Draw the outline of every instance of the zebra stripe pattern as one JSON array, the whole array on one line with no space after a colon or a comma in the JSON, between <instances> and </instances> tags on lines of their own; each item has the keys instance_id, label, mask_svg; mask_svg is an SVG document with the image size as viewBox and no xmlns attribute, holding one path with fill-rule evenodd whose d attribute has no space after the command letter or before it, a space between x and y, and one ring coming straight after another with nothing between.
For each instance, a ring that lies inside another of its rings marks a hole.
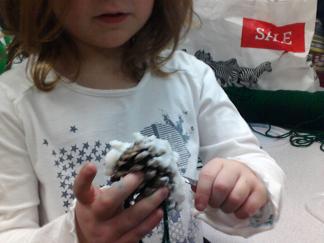
<instances>
[{"instance_id":1,"label":"zebra stripe pattern","mask_svg":"<svg viewBox=\"0 0 324 243\"><path fill-rule=\"evenodd\" d=\"M265 72L271 72L272 70L271 62L265 62L261 64L255 68L241 67L238 64L237 59L233 58L226 61L214 61L210 53L206 52L203 50L198 50L195 54L196 58L200 59L212 68L214 72L216 77L220 82L223 87L248 87L250 88L256 86L260 76Z\"/></svg>"}]
</instances>

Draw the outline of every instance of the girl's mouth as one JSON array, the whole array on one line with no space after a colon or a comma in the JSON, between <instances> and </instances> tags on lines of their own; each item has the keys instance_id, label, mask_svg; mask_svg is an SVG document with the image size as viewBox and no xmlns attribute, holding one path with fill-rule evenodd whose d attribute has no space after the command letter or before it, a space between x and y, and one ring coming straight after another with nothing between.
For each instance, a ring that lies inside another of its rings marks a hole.
<instances>
[{"instance_id":1,"label":"girl's mouth","mask_svg":"<svg viewBox=\"0 0 324 243\"><path fill-rule=\"evenodd\" d=\"M124 13L114 13L110 14L110 13L108 14L103 14L96 17L98 20L108 24L117 24L121 23L125 21L129 15L130 14Z\"/></svg>"}]
</instances>

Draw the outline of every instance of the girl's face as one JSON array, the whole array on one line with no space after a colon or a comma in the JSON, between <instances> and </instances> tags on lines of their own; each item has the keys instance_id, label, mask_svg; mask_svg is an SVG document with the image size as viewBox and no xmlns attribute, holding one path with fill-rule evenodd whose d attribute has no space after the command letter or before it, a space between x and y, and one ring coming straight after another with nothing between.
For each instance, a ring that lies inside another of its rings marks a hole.
<instances>
[{"instance_id":1,"label":"girl's face","mask_svg":"<svg viewBox=\"0 0 324 243\"><path fill-rule=\"evenodd\" d=\"M106 49L120 47L133 37L145 24L151 15L154 4L154 0L72 0L68 1L64 0L52 0L54 10L63 23L66 30L77 43L92 46L96 48L102 48ZM62 11L63 7L67 1L67 10Z\"/></svg>"}]
</instances>

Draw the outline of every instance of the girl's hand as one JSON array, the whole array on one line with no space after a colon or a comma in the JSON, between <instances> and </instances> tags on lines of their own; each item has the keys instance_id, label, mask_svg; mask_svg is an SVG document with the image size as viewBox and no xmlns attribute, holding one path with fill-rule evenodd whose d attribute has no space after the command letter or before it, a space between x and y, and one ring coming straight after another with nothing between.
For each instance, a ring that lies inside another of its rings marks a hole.
<instances>
[{"instance_id":1,"label":"girl's hand","mask_svg":"<svg viewBox=\"0 0 324 243\"><path fill-rule=\"evenodd\" d=\"M124 200L139 186L143 179L141 175L137 174L129 174L120 181L112 185L112 187L104 189L95 188L92 183L97 171L95 165L89 163L82 168L75 181L74 188L74 192L77 199L77 203L75 209L77 233L79 238L79 243L105 243L109 242L126 243L138 242L155 227L159 224L163 216L163 212L159 207L162 202L168 197L168 190L165 188L160 189L148 198L144 198L133 206L126 209L123 208Z\"/></svg>"},{"instance_id":2,"label":"girl's hand","mask_svg":"<svg viewBox=\"0 0 324 243\"><path fill-rule=\"evenodd\" d=\"M209 205L214 208L219 208L226 213L234 213L238 218L243 219L254 215L261 207L265 205L268 199L267 191L262 181L256 176L252 170L240 162L232 160L220 159L217 158L212 160L205 165L200 172L195 197L195 205L198 211L202 211Z\"/></svg>"}]
</instances>

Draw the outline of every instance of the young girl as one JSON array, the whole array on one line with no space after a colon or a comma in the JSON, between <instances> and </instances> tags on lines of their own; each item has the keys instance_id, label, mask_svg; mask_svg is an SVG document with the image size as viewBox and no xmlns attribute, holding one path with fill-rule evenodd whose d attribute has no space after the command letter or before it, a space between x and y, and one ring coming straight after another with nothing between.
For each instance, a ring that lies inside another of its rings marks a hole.
<instances>
[{"instance_id":1,"label":"young girl","mask_svg":"<svg viewBox=\"0 0 324 243\"><path fill-rule=\"evenodd\" d=\"M199 180L193 193L190 187L186 188L188 197L181 211L168 212L171 242L202 242L199 217L216 228L228 233L246 236L271 227L278 217L283 178L283 172L268 155L260 149L256 139L218 84L210 68L190 55L175 50L181 36L189 28L193 10L191 0L49 0L2 0L0 7L6 33L14 37L8 53L11 69L0 76L0 242L16 243L29 242L70 242L113 243L136 242L160 242L164 227L160 225L163 214L160 205L169 194L165 187L125 210L122 206L124 201L144 179L142 174L129 174L118 183L110 187L102 187L109 184L103 168L103 158L109 150L111 140L131 141L133 133L138 131L145 135L153 135L169 141L172 147L179 155L179 169L182 175ZM199 174L197 168L199 159L204 165ZM17 64L21 57L23 61Z\"/></svg>"}]
</instances>

